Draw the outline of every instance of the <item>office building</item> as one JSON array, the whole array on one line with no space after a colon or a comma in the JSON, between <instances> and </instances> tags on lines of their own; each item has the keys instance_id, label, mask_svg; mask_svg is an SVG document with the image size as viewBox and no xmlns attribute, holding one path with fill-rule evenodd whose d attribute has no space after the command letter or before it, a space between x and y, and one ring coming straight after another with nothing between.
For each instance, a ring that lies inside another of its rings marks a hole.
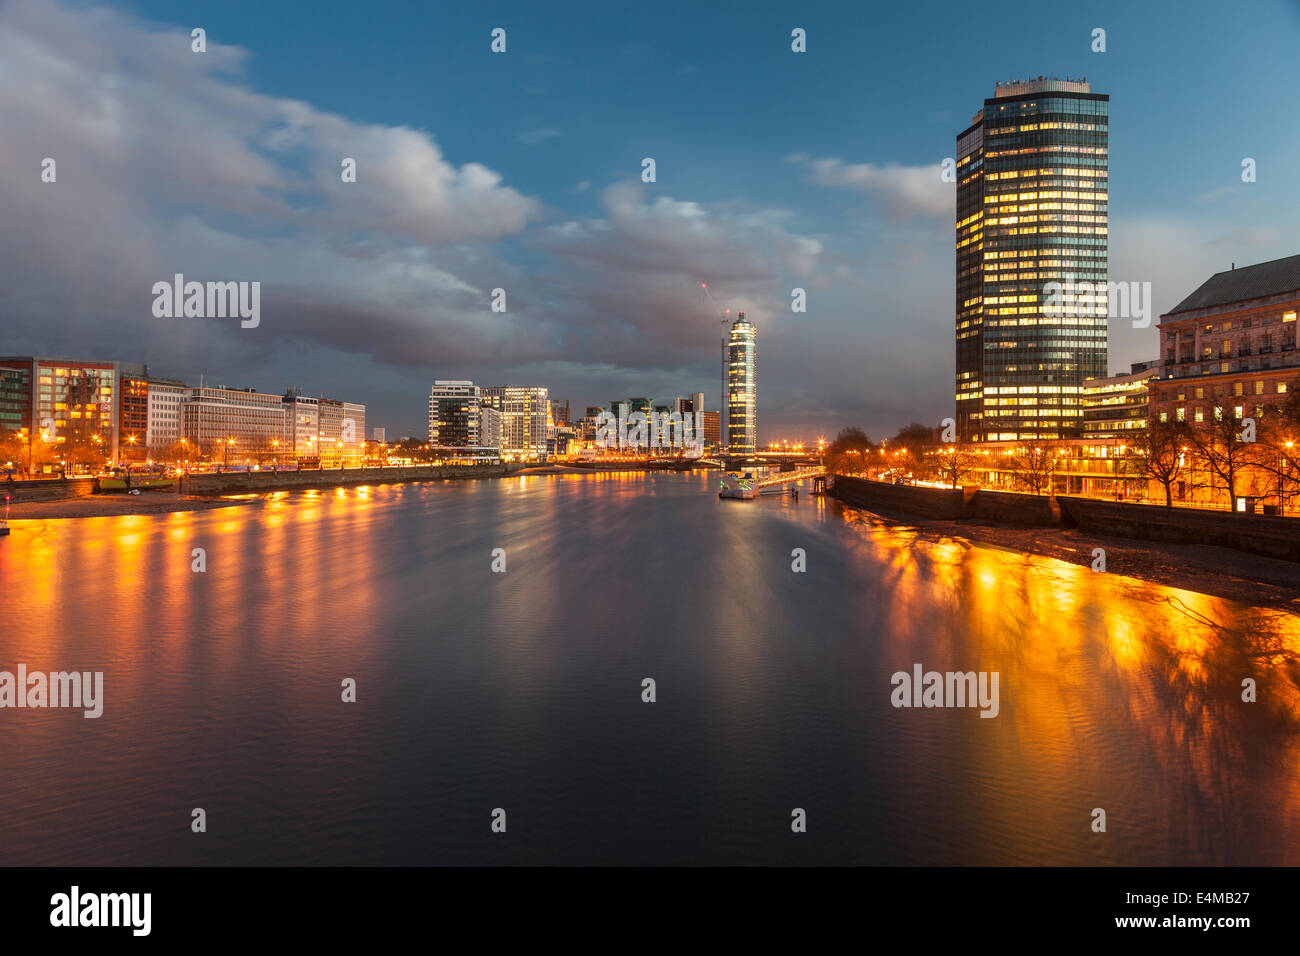
<instances>
[{"instance_id":1,"label":"office building","mask_svg":"<svg viewBox=\"0 0 1300 956\"><path fill-rule=\"evenodd\" d=\"M1149 416L1149 384L1160 375L1158 369L1150 367L1152 363L1135 363L1129 374L1084 380L1082 392L1082 437L1086 439L1130 439L1147 427Z\"/></svg>"},{"instance_id":2,"label":"office building","mask_svg":"<svg viewBox=\"0 0 1300 956\"><path fill-rule=\"evenodd\" d=\"M148 383L147 408L145 434L145 446L152 457L159 457L171 453L182 437L180 408L188 393L188 386L180 380L150 377Z\"/></svg>"},{"instance_id":3,"label":"office building","mask_svg":"<svg viewBox=\"0 0 1300 956\"><path fill-rule=\"evenodd\" d=\"M118 368L119 419L118 434L121 457L125 460L144 460L148 458L149 381L146 370L130 371Z\"/></svg>"},{"instance_id":4,"label":"office building","mask_svg":"<svg viewBox=\"0 0 1300 956\"><path fill-rule=\"evenodd\" d=\"M1091 92L1088 82L1043 78L1000 84L957 140L956 251L956 420L961 441L1009 441L1070 437L1082 432L1082 382L1107 376L1108 312L1108 96ZM1067 297L1053 301L1051 290L1058 283Z\"/></svg>"},{"instance_id":5,"label":"office building","mask_svg":"<svg viewBox=\"0 0 1300 956\"><path fill-rule=\"evenodd\" d=\"M500 386L481 389L482 403L500 412L501 426L501 457L515 460L543 460L547 454L548 389L544 387Z\"/></svg>"},{"instance_id":6,"label":"office building","mask_svg":"<svg viewBox=\"0 0 1300 956\"><path fill-rule=\"evenodd\" d=\"M144 367L126 363L19 356L0 358L6 420L21 422L17 430L28 435L33 446L42 442L42 457L61 459L76 457L80 462L117 461L120 417L119 378L122 370L132 373ZM72 456L61 453L60 448L76 451Z\"/></svg>"},{"instance_id":7,"label":"office building","mask_svg":"<svg viewBox=\"0 0 1300 956\"><path fill-rule=\"evenodd\" d=\"M273 459L281 453L281 445L288 441L287 411L283 395L257 392L253 389L202 386L189 389L186 399L181 405L181 429L184 442L197 449L195 458L230 463Z\"/></svg>"},{"instance_id":8,"label":"office building","mask_svg":"<svg viewBox=\"0 0 1300 956\"><path fill-rule=\"evenodd\" d=\"M703 416L703 436L707 448L718 449L721 443L721 411L704 411Z\"/></svg>"},{"instance_id":9,"label":"office building","mask_svg":"<svg viewBox=\"0 0 1300 956\"><path fill-rule=\"evenodd\" d=\"M502 429L502 417L499 409L483 402L483 389L469 381L451 380L435 381L430 393L428 438L430 446L443 457L477 461L498 459L501 455Z\"/></svg>"}]
</instances>

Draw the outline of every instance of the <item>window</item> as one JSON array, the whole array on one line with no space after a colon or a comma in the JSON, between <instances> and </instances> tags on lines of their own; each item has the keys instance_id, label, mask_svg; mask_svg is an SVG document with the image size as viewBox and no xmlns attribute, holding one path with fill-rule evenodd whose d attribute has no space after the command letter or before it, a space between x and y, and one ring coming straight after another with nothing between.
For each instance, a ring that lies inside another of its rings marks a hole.
<instances>
[{"instance_id":1,"label":"window","mask_svg":"<svg viewBox=\"0 0 1300 956\"><path fill-rule=\"evenodd\" d=\"M1240 396L1244 394L1243 383L1239 382L1233 383L1233 396Z\"/></svg>"},{"instance_id":2,"label":"window","mask_svg":"<svg viewBox=\"0 0 1300 956\"><path fill-rule=\"evenodd\" d=\"M1282 319L1283 323L1296 322L1297 314L1295 310L1291 310L1283 313Z\"/></svg>"},{"instance_id":3,"label":"window","mask_svg":"<svg viewBox=\"0 0 1300 956\"><path fill-rule=\"evenodd\" d=\"M1198 399L1205 399L1205 391L1204 387L1196 387L1195 392L1195 397Z\"/></svg>"},{"instance_id":4,"label":"window","mask_svg":"<svg viewBox=\"0 0 1300 956\"><path fill-rule=\"evenodd\" d=\"M1264 383L1261 379L1254 382L1254 395L1260 395L1264 394Z\"/></svg>"},{"instance_id":5,"label":"window","mask_svg":"<svg viewBox=\"0 0 1300 956\"><path fill-rule=\"evenodd\" d=\"M1234 419L1241 420L1244 416L1244 407L1240 405L1234 407Z\"/></svg>"},{"instance_id":6,"label":"window","mask_svg":"<svg viewBox=\"0 0 1300 956\"><path fill-rule=\"evenodd\" d=\"M1186 411L1185 407L1180 407L1176 409L1176 422L1186 422ZM1199 417L1199 409L1198 412L1198 421ZM1162 421L1165 420L1162 416Z\"/></svg>"},{"instance_id":7,"label":"window","mask_svg":"<svg viewBox=\"0 0 1300 956\"><path fill-rule=\"evenodd\" d=\"M1168 411L1161 411L1159 414L1159 421L1162 423L1168 423Z\"/></svg>"},{"instance_id":8,"label":"window","mask_svg":"<svg viewBox=\"0 0 1300 956\"><path fill-rule=\"evenodd\" d=\"M1288 387L1286 382L1278 382L1276 386L1276 393L1281 394L1286 393Z\"/></svg>"},{"instance_id":9,"label":"window","mask_svg":"<svg viewBox=\"0 0 1300 956\"><path fill-rule=\"evenodd\" d=\"M1222 406L1214 406L1214 417L1215 421L1222 421L1223 417L1223 410Z\"/></svg>"},{"instance_id":10,"label":"window","mask_svg":"<svg viewBox=\"0 0 1300 956\"><path fill-rule=\"evenodd\" d=\"M1199 423L1205 421L1204 414L1204 409L1200 407L1196 407L1194 415L1194 420Z\"/></svg>"}]
</instances>

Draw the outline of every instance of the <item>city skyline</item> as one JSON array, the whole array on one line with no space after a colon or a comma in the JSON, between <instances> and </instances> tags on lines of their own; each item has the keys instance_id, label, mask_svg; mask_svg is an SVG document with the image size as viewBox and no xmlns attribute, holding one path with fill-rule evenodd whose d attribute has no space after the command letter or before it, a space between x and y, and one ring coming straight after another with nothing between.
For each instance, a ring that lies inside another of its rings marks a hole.
<instances>
[{"instance_id":1,"label":"city skyline","mask_svg":"<svg viewBox=\"0 0 1300 956\"><path fill-rule=\"evenodd\" d=\"M609 394L710 393L715 315L698 290L705 280L721 306L750 314L765 333L764 441L860 425L875 433L951 415L952 355L931 345L950 320L953 187L939 175L955 131L995 83L1043 73L1083 76L1113 97L1110 278L1151 283L1155 314L1171 308L1208 273L1283 256L1294 210L1280 171L1300 147L1297 131L1263 119L1285 109L1285 87L1268 68L1300 22L1286 5L1264 6L1251 18L1174 17L1104 5L1088 12L1109 31L1106 53L1091 52L1093 21L1056 11L991 33L978 70L958 56L977 20L975 12L924 25L936 51L928 70L887 97L862 96L887 85L906 60L888 44L864 62L859 48L916 27L916 12L887 11L867 29L842 29L831 12L799 12L809 52L790 52L788 12L758 7L742 26L713 11L690 12L692 31L638 12L626 29L583 24L585 43L570 42L580 16L494 11L515 26L496 78L471 90L461 78L489 54L486 20L456 11L436 31L396 28L393 13L377 10L369 22L246 31L218 5L198 4L186 15L207 22L207 61L189 51L189 30L161 3L126 4L117 11L15 1L0 13L0 39L11 80L0 106L16 138L3 146L2 199L32 230L6 247L2 312L12 353L100 355L126 361L147 340L157 366L188 380L211 368L238 368L250 382L293 381L318 394L337 378L366 382L374 417L399 434L421 434L421 400L436 369L476 381L539 381L583 407ZM117 157L99 141L82 145L58 70L83 71L62 41L71 35L93 50L106 38L119 54L89 64L115 83L119 142L140 144ZM262 323L153 317L151 286L179 272L201 281L262 281ZM394 83L370 80L374 31L386 37L441 35L439 72L465 108L448 110L404 58L383 56ZM1150 330L1112 329L1111 372L1153 355ZM202 143L186 169L147 146L162 140ZM357 67L346 80L322 74L318 64L346 45ZM41 159L62 156L56 183L40 181ZM1227 60L1233 45L1255 48L1259 66ZM339 182L338 164L348 155L358 160L356 183ZM789 310L793 288L807 291L807 313ZM600 121L577 136L571 120L591 113ZM656 158L656 182L641 182L643 158ZM507 312L491 312L492 290L506 290ZM1242 182L1242 159L1258 162L1258 180ZM143 111L145 90L172 107ZM754 108L794 122L755 123ZM574 82L593 73L618 82Z\"/></svg>"}]
</instances>

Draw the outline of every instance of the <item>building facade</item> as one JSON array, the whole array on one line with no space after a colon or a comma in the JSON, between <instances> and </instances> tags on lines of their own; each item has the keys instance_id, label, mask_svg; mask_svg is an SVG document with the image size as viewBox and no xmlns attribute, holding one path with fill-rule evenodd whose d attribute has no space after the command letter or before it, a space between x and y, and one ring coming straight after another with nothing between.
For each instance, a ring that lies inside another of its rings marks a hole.
<instances>
[{"instance_id":1,"label":"building facade","mask_svg":"<svg viewBox=\"0 0 1300 956\"><path fill-rule=\"evenodd\" d=\"M119 370L118 387L120 407L118 439L121 457L128 460L142 460L148 458L149 379L146 371L136 372Z\"/></svg>"},{"instance_id":2,"label":"building facade","mask_svg":"<svg viewBox=\"0 0 1300 956\"><path fill-rule=\"evenodd\" d=\"M514 460L544 460L547 455L548 388L543 387L512 386L487 387L481 390L481 403L497 410L500 414L501 444L501 457Z\"/></svg>"},{"instance_id":3,"label":"building facade","mask_svg":"<svg viewBox=\"0 0 1300 956\"><path fill-rule=\"evenodd\" d=\"M483 401L483 390L469 381L441 380L435 382L430 394L428 439L431 447L444 457L461 458L473 461L492 460L501 457L501 411Z\"/></svg>"},{"instance_id":4,"label":"building facade","mask_svg":"<svg viewBox=\"0 0 1300 956\"><path fill-rule=\"evenodd\" d=\"M1140 433L1148 426L1150 382L1159 376L1159 369L1150 367L1153 363L1136 363L1130 374L1085 380L1082 393L1082 409L1083 413L1082 436L1087 439L1123 439Z\"/></svg>"},{"instance_id":5,"label":"building facade","mask_svg":"<svg viewBox=\"0 0 1300 956\"><path fill-rule=\"evenodd\" d=\"M1300 255L1215 274L1168 313L1162 315L1158 326L1162 352L1162 376L1152 384L1152 419L1167 422L1205 423L1230 414L1235 419L1262 419L1268 411L1285 404L1300 385L1300 321Z\"/></svg>"},{"instance_id":6,"label":"building facade","mask_svg":"<svg viewBox=\"0 0 1300 956\"><path fill-rule=\"evenodd\" d=\"M1009 441L1068 437L1081 433L1083 380L1107 375L1108 175L1108 96L1091 92L1088 82L1043 78L999 85L957 140L956 255L956 420L961 441ZM1052 302L1049 290L1055 282L1068 290L1081 283L1100 283L1102 289L1071 296L1067 307Z\"/></svg>"},{"instance_id":7,"label":"building facade","mask_svg":"<svg viewBox=\"0 0 1300 956\"><path fill-rule=\"evenodd\" d=\"M756 327L745 319L745 315L742 311L731 327L728 345L727 445L729 453L737 455L753 455L757 449L757 360Z\"/></svg>"},{"instance_id":8,"label":"building facade","mask_svg":"<svg viewBox=\"0 0 1300 956\"><path fill-rule=\"evenodd\" d=\"M126 366L122 363L22 356L0 358L0 368L4 373L7 415L23 421L18 430L28 436L33 458L97 465L118 459L119 422L120 418L119 371L122 366L132 370L143 366Z\"/></svg>"},{"instance_id":9,"label":"building facade","mask_svg":"<svg viewBox=\"0 0 1300 956\"><path fill-rule=\"evenodd\" d=\"M249 389L201 386L192 388L181 406L181 422L182 440L197 449L194 458L227 463L263 460L276 457L289 438L286 406L282 395L262 393Z\"/></svg>"},{"instance_id":10,"label":"building facade","mask_svg":"<svg viewBox=\"0 0 1300 956\"><path fill-rule=\"evenodd\" d=\"M188 386L179 380L150 377L148 383L147 411L145 435L145 445L152 456L159 457L173 450L182 437L181 422L181 406L188 393Z\"/></svg>"}]
</instances>

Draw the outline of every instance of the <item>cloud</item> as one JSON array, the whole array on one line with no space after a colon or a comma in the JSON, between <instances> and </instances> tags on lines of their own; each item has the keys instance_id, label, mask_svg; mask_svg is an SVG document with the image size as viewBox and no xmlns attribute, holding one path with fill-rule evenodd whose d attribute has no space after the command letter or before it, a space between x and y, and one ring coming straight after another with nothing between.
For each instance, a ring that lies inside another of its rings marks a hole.
<instances>
[{"instance_id":1,"label":"cloud","mask_svg":"<svg viewBox=\"0 0 1300 956\"><path fill-rule=\"evenodd\" d=\"M552 128L541 128L518 133L518 139L526 145L534 146L543 144L549 140L560 137L562 135L559 131Z\"/></svg>"},{"instance_id":2,"label":"cloud","mask_svg":"<svg viewBox=\"0 0 1300 956\"><path fill-rule=\"evenodd\" d=\"M706 281L719 305L764 320L787 313L791 286L814 277L822 250L820 240L788 232L782 212L721 204L706 204L664 196L654 196L639 183L616 183L602 192L603 217L565 221L543 228L532 244L558 262L539 291L566 319L566 346L581 354L631 368L666 367L701 362L718 334L719 317L699 286Z\"/></svg>"},{"instance_id":3,"label":"cloud","mask_svg":"<svg viewBox=\"0 0 1300 956\"><path fill-rule=\"evenodd\" d=\"M521 233L542 215L541 203L504 184L501 175L481 163L452 164L431 134L416 129L353 122L299 101L258 94L242 83L247 52L208 40L207 53L192 53L188 29L160 28L115 11L31 0L14 0L0 9L0 203L10 228L0 233L0 314L12 348L145 360L157 367L262 361L276 348L298 361L313 343L404 364L461 358L478 348L530 355L543 352L539 338L504 321L485 322L489 292L515 274L486 244ZM151 285L179 271L196 280L261 280L263 324L255 334L210 320L157 320L150 315ZM56 182L41 182L41 161L56 160ZM345 157L356 162L356 183L340 177Z\"/></svg>"},{"instance_id":4,"label":"cloud","mask_svg":"<svg viewBox=\"0 0 1300 956\"><path fill-rule=\"evenodd\" d=\"M820 186L835 188L848 187L869 196L882 204L889 215L896 220L923 217L951 222L955 209L954 185L942 181L939 164L928 166L881 165L870 163L846 164L839 158L815 159L804 154L793 154L787 160L806 169L809 181Z\"/></svg>"}]
</instances>

